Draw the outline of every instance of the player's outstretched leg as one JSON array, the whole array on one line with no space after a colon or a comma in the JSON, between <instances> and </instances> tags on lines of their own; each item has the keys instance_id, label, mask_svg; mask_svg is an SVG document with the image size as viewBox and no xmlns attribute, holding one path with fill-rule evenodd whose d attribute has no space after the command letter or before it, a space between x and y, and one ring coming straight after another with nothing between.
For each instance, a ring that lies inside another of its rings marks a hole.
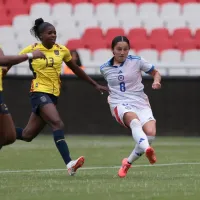
<instances>
[{"instance_id":1,"label":"player's outstretched leg","mask_svg":"<svg viewBox=\"0 0 200 200\"><path fill-rule=\"evenodd\" d=\"M74 176L78 168L82 167L84 163L85 159L82 155L81 158L80 156L77 160L73 160L71 161L67 164L67 168L69 175L73 176L73 174Z\"/></svg>"}]
</instances>

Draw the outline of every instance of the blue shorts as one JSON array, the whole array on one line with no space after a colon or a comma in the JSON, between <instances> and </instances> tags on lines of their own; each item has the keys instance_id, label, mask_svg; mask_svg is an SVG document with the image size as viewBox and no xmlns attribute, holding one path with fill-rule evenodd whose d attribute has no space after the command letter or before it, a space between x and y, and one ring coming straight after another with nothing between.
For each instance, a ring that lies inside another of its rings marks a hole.
<instances>
[{"instance_id":1,"label":"blue shorts","mask_svg":"<svg viewBox=\"0 0 200 200\"><path fill-rule=\"evenodd\" d=\"M0 91L0 114L9 114L9 112L7 106L3 101L3 98L2 91Z\"/></svg>"},{"instance_id":2,"label":"blue shorts","mask_svg":"<svg viewBox=\"0 0 200 200\"><path fill-rule=\"evenodd\" d=\"M39 92L33 92L29 94L31 95L30 96L32 108L32 112L33 112L38 115L39 115L39 109L45 105L50 103L54 103L52 104L57 105L58 97L51 94Z\"/></svg>"}]
</instances>

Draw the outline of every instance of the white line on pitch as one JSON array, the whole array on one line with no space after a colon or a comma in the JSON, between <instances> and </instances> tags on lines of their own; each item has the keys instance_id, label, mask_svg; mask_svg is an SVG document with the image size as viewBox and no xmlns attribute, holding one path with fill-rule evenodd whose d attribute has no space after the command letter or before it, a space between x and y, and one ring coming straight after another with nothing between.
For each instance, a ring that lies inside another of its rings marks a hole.
<instances>
[{"instance_id":1,"label":"white line on pitch","mask_svg":"<svg viewBox=\"0 0 200 200\"><path fill-rule=\"evenodd\" d=\"M67 169L32 169L30 170L7 170L3 171L5 170L0 171L0 174L9 173L21 173L38 172L53 172L60 171L64 171ZM195 163L167 163L163 164L147 165L135 165L131 166L136 168L139 167L157 167L170 166L187 165L200 165L200 162L195 162L197 163L193 162ZM106 166L104 167L84 167L79 169L82 170L90 170L107 169L113 169L121 167L119 166Z\"/></svg>"}]
</instances>

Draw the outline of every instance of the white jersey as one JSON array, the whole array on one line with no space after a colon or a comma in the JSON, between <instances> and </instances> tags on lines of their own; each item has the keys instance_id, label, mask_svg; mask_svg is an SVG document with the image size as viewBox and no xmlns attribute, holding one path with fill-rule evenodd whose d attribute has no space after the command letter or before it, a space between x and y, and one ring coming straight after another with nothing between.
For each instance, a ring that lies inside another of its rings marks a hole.
<instances>
[{"instance_id":1,"label":"white jersey","mask_svg":"<svg viewBox=\"0 0 200 200\"><path fill-rule=\"evenodd\" d=\"M113 58L106 63L101 66L100 70L106 81L107 81L110 92L108 99L109 104L129 103L139 108L146 108L147 104L149 107L149 103L147 95L143 92L144 86L142 83L142 72L143 70L146 74L154 70L154 66L146 61L142 58L141 57L128 55L125 61L119 66L112 66Z\"/></svg>"}]
</instances>

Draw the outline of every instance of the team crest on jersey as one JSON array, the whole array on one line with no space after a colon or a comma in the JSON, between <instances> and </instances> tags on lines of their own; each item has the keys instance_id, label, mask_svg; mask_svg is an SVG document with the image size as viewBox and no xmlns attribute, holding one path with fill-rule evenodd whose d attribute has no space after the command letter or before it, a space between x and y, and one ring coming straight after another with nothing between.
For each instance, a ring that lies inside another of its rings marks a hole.
<instances>
[{"instance_id":1,"label":"team crest on jersey","mask_svg":"<svg viewBox=\"0 0 200 200\"><path fill-rule=\"evenodd\" d=\"M119 75L118 78L119 81L123 81L124 80L124 76L123 75Z\"/></svg>"},{"instance_id":2,"label":"team crest on jersey","mask_svg":"<svg viewBox=\"0 0 200 200\"><path fill-rule=\"evenodd\" d=\"M55 55L59 55L59 50L54 50Z\"/></svg>"}]
</instances>

